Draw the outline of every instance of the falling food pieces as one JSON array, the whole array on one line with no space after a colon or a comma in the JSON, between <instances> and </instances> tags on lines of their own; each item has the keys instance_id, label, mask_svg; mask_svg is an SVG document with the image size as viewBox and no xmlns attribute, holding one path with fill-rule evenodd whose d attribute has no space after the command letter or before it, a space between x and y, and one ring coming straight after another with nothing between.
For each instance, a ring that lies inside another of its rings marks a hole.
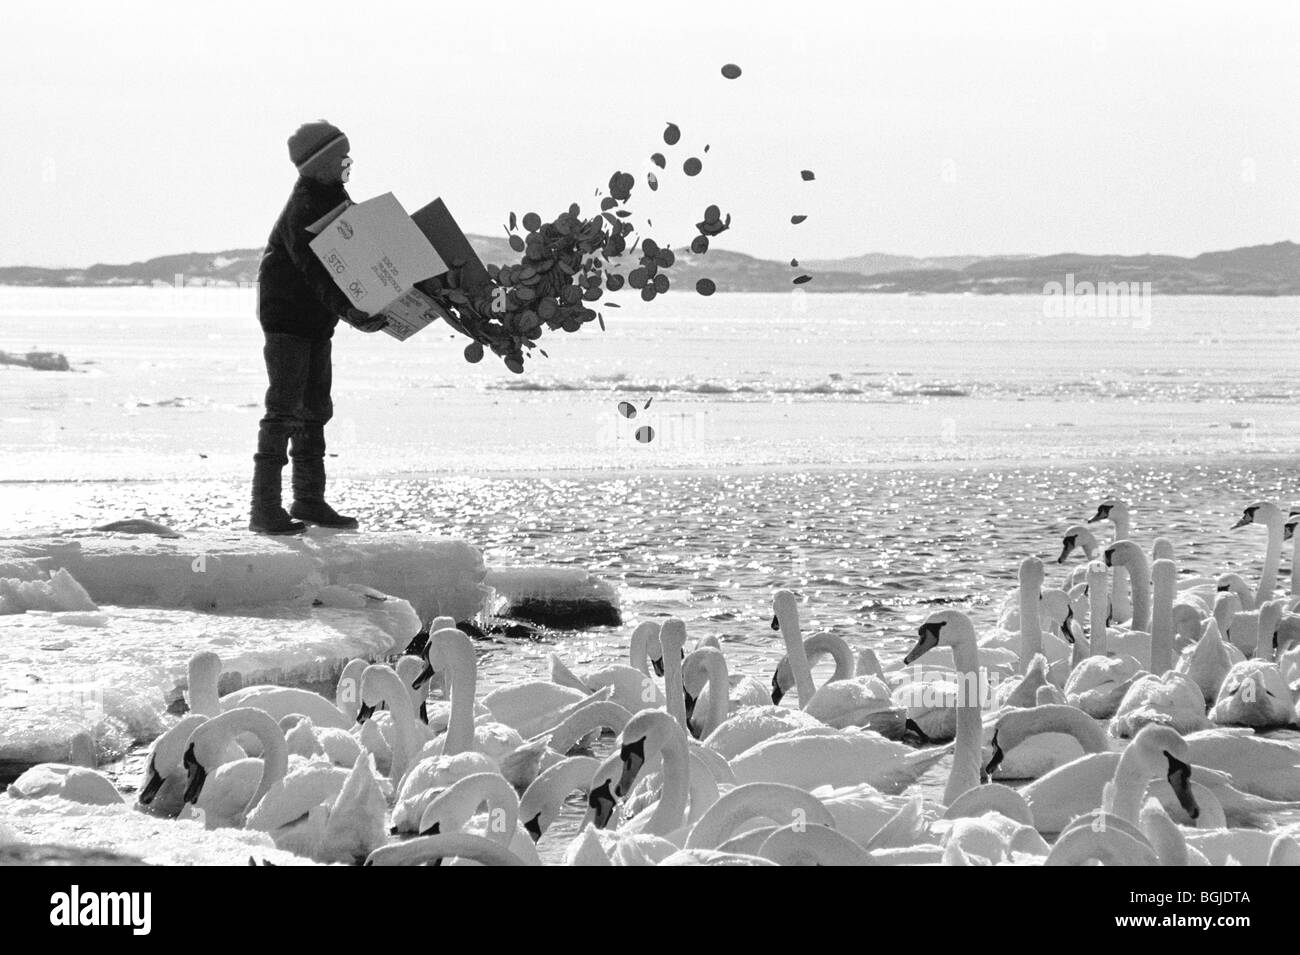
<instances>
[{"instance_id":1,"label":"falling food pieces","mask_svg":"<svg viewBox=\"0 0 1300 955\"><path fill-rule=\"evenodd\" d=\"M790 220L792 224L797 225L802 223L807 219L807 215L792 215Z\"/></svg>"},{"instance_id":2,"label":"falling food pieces","mask_svg":"<svg viewBox=\"0 0 1300 955\"><path fill-rule=\"evenodd\" d=\"M698 235L691 242L690 248L693 253L699 254L703 254L707 252L709 247L709 237L706 235Z\"/></svg>"},{"instance_id":3,"label":"falling food pieces","mask_svg":"<svg viewBox=\"0 0 1300 955\"><path fill-rule=\"evenodd\" d=\"M637 408L630 402L625 400L619 402L617 406L619 414L625 418L630 419L636 417L637 413Z\"/></svg>"},{"instance_id":4,"label":"falling food pieces","mask_svg":"<svg viewBox=\"0 0 1300 955\"><path fill-rule=\"evenodd\" d=\"M679 127L675 124L670 122L667 125L663 135L664 142L669 146L676 145L679 140L681 135Z\"/></svg>"},{"instance_id":5,"label":"falling food pieces","mask_svg":"<svg viewBox=\"0 0 1300 955\"><path fill-rule=\"evenodd\" d=\"M509 220L508 231L512 232L516 229L517 225L517 221L516 214L512 211L509 215Z\"/></svg>"},{"instance_id":6,"label":"falling food pieces","mask_svg":"<svg viewBox=\"0 0 1300 955\"><path fill-rule=\"evenodd\" d=\"M657 191L658 187L658 180L656 176L653 172L647 172L647 183L651 191Z\"/></svg>"},{"instance_id":7,"label":"falling food pieces","mask_svg":"<svg viewBox=\"0 0 1300 955\"><path fill-rule=\"evenodd\" d=\"M517 235L511 235L509 238L509 244L512 250L517 253L521 253L525 251L525 243L523 239Z\"/></svg>"},{"instance_id":8,"label":"falling food pieces","mask_svg":"<svg viewBox=\"0 0 1300 955\"><path fill-rule=\"evenodd\" d=\"M743 72L738 65L731 63L727 63L721 69L721 75L727 79L732 80L739 78Z\"/></svg>"},{"instance_id":9,"label":"falling food pieces","mask_svg":"<svg viewBox=\"0 0 1300 955\"><path fill-rule=\"evenodd\" d=\"M529 212L522 219L522 223L525 229L530 232L534 232L541 228L542 223L540 217L537 213Z\"/></svg>"},{"instance_id":10,"label":"falling food pieces","mask_svg":"<svg viewBox=\"0 0 1300 955\"><path fill-rule=\"evenodd\" d=\"M654 430L650 425L645 425L638 428L635 433L636 440L641 443L650 443L654 438Z\"/></svg>"},{"instance_id":11,"label":"falling food pieces","mask_svg":"<svg viewBox=\"0 0 1300 955\"><path fill-rule=\"evenodd\" d=\"M812 276L807 274L802 274L793 279L793 284L798 285L806 284L812 280Z\"/></svg>"},{"instance_id":12,"label":"falling food pieces","mask_svg":"<svg viewBox=\"0 0 1300 955\"><path fill-rule=\"evenodd\" d=\"M801 171L801 177L803 181L812 181L816 178L813 172L814 171L805 169Z\"/></svg>"},{"instance_id":13,"label":"falling food pieces","mask_svg":"<svg viewBox=\"0 0 1300 955\"><path fill-rule=\"evenodd\" d=\"M696 291L702 296L708 297L714 294L716 290L716 285L714 281L708 278L700 278L696 284Z\"/></svg>"},{"instance_id":14,"label":"falling food pieces","mask_svg":"<svg viewBox=\"0 0 1300 955\"><path fill-rule=\"evenodd\" d=\"M795 257L790 260L790 268L797 268L799 263Z\"/></svg>"},{"instance_id":15,"label":"falling food pieces","mask_svg":"<svg viewBox=\"0 0 1300 955\"><path fill-rule=\"evenodd\" d=\"M464 356L467 362L472 363L479 363L483 358L485 353L483 345L475 341L467 345L464 350Z\"/></svg>"},{"instance_id":16,"label":"falling food pieces","mask_svg":"<svg viewBox=\"0 0 1300 955\"><path fill-rule=\"evenodd\" d=\"M697 176L702 169L702 161L696 157L689 157L683 164L683 171L688 176Z\"/></svg>"},{"instance_id":17,"label":"falling food pieces","mask_svg":"<svg viewBox=\"0 0 1300 955\"><path fill-rule=\"evenodd\" d=\"M662 169L666 168L666 160L663 154L657 152L651 155L651 160L658 168Z\"/></svg>"}]
</instances>

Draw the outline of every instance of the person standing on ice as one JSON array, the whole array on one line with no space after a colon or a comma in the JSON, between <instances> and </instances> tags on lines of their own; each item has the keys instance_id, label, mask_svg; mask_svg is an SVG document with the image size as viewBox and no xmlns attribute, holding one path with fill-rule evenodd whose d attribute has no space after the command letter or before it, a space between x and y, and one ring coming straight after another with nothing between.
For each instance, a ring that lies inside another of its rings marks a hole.
<instances>
[{"instance_id":1,"label":"person standing on ice","mask_svg":"<svg viewBox=\"0 0 1300 955\"><path fill-rule=\"evenodd\" d=\"M257 442L249 529L260 534L302 534L307 523L333 528L356 529L357 519L339 514L325 501L325 425L334 413L331 398L331 339L341 315L365 333L380 331L387 321L381 316L373 319L353 307L311 250L308 243L351 201L345 189L352 163L348 138L335 126L323 120L304 124L288 138L289 156L300 174L288 201L273 228L259 266L258 318L265 334L264 355L269 381ZM281 475L289 458L293 461L292 480L293 503L287 513L282 504Z\"/></svg>"}]
</instances>

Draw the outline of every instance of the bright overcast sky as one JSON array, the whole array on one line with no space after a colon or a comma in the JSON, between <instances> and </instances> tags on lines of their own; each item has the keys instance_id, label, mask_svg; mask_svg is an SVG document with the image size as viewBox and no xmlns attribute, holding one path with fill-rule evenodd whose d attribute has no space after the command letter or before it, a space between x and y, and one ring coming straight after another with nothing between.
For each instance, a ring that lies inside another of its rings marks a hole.
<instances>
[{"instance_id":1,"label":"bright overcast sky","mask_svg":"<svg viewBox=\"0 0 1300 955\"><path fill-rule=\"evenodd\" d=\"M467 232L497 232L511 210L552 216L574 200L594 209L593 192L618 168L642 174L656 148L669 154L669 171L652 202L642 179L634 195L661 242L683 245L710 201L734 215L724 247L774 258L817 258L877 251L911 254L1102 252L1187 254L1300 237L1300 3L918 3L723 2L390 4L385 2L55 3L6 2L0 76L0 264L79 265L260 245L295 178L284 141L299 122L324 116L348 132L352 145L354 199L392 190L410 210L441 194ZM670 119L684 131L678 147L665 149L659 134ZM679 165L689 154L704 158L703 174L686 180ZM718 72L729 61L745 70L734 82ZM801 168L816 170L814 183L800 181Z\"/></svg>"}]
</instances>

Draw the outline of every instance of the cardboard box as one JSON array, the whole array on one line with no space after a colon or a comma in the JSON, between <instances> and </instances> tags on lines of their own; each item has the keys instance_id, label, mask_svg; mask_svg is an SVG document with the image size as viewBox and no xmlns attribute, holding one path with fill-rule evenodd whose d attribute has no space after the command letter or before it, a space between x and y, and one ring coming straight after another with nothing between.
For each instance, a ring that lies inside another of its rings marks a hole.
<instances>
[{"instance_id":1,"label":"cardboard box","mask_svg":"<svg viewBox=\"0 0 1300 955\"><path fill-rule=\"evenodd\" d=\"M433 246L443 261L451 265L460 267L460 287L472 298L491 285L491 279L485 267L469 241L450 213L443 201L439 198L412 214L411 219Z\"/></svg>"},{"instance_id":2,"label":"cardboard box","mask_svg":"<svg viewBox=\"0 0 1300 955\"><path fill-rule=\"evenodd\" d=\"M427 296L413 288L416 283L447 272L446 262L390 192L346 208L325 225L309 245L355 308L373 316L383 313L390 321L385 331L397 340L404 340L447 313Z\"/></svg>"}]
</instances>

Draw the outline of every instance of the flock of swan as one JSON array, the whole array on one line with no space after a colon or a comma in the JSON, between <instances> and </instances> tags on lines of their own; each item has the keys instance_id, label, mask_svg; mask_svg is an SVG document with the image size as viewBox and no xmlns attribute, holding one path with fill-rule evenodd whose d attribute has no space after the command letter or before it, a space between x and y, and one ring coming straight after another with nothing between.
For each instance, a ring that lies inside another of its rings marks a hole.
<instances>
[{"instance_id":1,"label":"flock of swan","mask_svg":"<svg viewBox=\"0 0 1300 955\"><path fill-rule=\"evenodd\" d=\"M579 832L550 855L575 865L965 864L1300 865L1300 826L1277 827L1278 814L1300 808L1300 743L1259 734L1300 724L1300 562L1293 558L1289 596L1276 592L1283 549L1300 519L1265 501L1246 508L1238 524L1268 528L1263 568L1254 587L1236 571L1207 577L1180 574L1170 540L1135 541L1124 501L1106 501L1090 522L1068 528L1057 564L1085 557L1050 586L1044 561L1026 557L993 629L980 635L967 614L950 608L931 613L917 627L915 648L889 665L831 633L802 634L797 596L786 589L773 594L773 623L786 653L771 675L734 675L716 637L690 645L681 619L641 622L630 633L628 663L574 670L552 654L550 678L525 680L478 695L475 645L447 616L434 619L392 665L353 660L343 669L334 700L294 687L254 686L219 696L220 658L204 651L189 661L189 713L153 743L136 799L142 812L267 832L279 847L324 863L534 865L566 803L583 800ZM124 801L108 778L85 766L42 763L10 785L10 797L54 796L91 803ZM943 758L952 760L941 801L922 797L917 780ZM609 758L591 756L590 743L606 732L617 737ZM813 663L833 659L835 672L821 687L814 683ZM1112 522L1115 539L1103 545L1092 529Z\"/></svg>"}]
</instances>

